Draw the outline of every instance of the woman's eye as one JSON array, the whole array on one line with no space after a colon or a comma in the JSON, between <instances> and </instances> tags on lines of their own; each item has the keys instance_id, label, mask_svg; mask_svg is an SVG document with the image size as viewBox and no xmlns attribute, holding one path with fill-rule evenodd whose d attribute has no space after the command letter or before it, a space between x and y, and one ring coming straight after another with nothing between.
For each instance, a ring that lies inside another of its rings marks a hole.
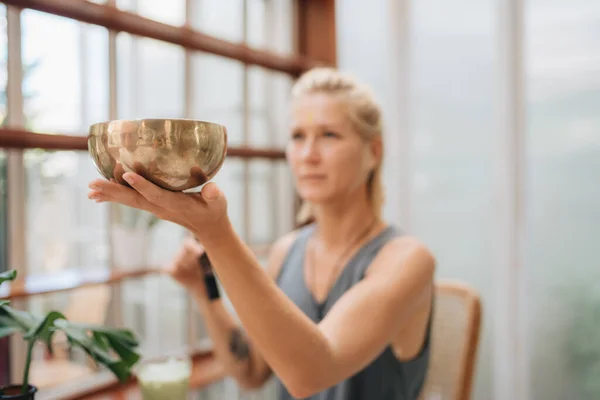
<instances>
[{"instance_id":1,"label":"woman's eye","mask_svg":"<svg viewBox=\"0 0 600 400\"><path fill-rule=\"evenodd\" d=\"M330 138L338 138L340 137L339 134L336 133L331 131L326 131L325 133L324 131L324 136Z\"/></svg>"},{"instance_id":2,"label":"woman's eye","mask_svg":"<svg viewBox=\"0 0 600 400\"><path fill-rule=\"evenodd\" d=\"M291 139L294 140L298 140L302 139L303 136L302 133L298 132L294 132L293 134L292 132Z\"/></svg>"}]
</instances>

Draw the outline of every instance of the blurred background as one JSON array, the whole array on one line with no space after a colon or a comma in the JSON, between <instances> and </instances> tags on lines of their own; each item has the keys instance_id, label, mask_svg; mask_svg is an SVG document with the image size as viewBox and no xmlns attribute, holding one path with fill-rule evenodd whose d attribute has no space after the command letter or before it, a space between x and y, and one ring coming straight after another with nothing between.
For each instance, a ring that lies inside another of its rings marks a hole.
<instances>
[{"instance_id":1,"label":"blurred background","mask_svg":"<svg viewBox=\"0 0 600 400\"><path fill-rule=\"evenodd\" d=\"M599 399L600 391L600 252L594 249L600 239L600 4L596 0L371 0L324 1L334 7L335 63L373 86L385 112L386 219L424 239L438 259L438 277L461 280L475 287L483 298L483 321L473 394L473 399ZM31 9L0 4L0 125L47 134L86 136L89 124L114 118L179 117L205 119L227 125L233 147L284 149L288 101L293 75L206 52L191 52L182 47ZM60 309L103 323L130 327L141 336L143 354L156 355L206 343L203 323L186 293L164 276L146 275L86 290L54 292L52 288L76 287L82 276L103 280L111 270L128 271L169 263L186 234L185 229L132 210L88 201L87 182L99 176L86 151L0 148L0 269L14 269L29 277L27 291L44 293L18 299L17 306L37 312ZM286 56L298 54L296 17L309 0L116 0L119 9L174 26L189 25L192 29L221 39ZM263 261L270 242L293 227L295 196L284 159L229 158L216 179L227 195L235 227ZM41 352L35 357L47 396L57 398L103 379L101 371L89 370L84 357L75 355L60 367L75 375L46 373L50 360ZM197 398L273 398L273 387L254 393L243 393L227 378L198 390ZM5 346L0 351L5 379L18 364Z\"/></svg>"}]
</instances>

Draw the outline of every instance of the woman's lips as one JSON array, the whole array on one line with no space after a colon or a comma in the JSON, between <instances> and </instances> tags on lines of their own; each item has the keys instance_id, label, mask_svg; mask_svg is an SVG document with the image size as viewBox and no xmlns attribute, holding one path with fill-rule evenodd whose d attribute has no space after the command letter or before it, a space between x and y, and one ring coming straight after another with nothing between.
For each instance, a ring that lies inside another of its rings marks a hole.
<instances>
[{"instance_id":1,"label":"woman's lips","mask_svg":"<svg viewBox=\"0 0 600 400\"><path fill-rule=\"evenodd\" d=\"M299 176L301 177L299 178L304 181L314 181L323 180L327 177L325 175L319 174L307 174Z\"/></svg>"}]
</instances>

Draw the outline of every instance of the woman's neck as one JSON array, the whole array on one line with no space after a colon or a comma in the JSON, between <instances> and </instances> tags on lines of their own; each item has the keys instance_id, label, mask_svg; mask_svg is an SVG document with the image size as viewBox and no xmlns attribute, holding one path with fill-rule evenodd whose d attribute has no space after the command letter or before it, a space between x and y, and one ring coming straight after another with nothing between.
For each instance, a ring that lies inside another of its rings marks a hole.
<instances>
[{"instance_id":1,"label":"woman's neck","mask_svg":"<svg viewBox=\"0 0 600 400\"><path fill-rule=\"evenodd\" d=\"M333 204L313 206L314 215L317 228L315 235L319 242L325 245L329 248L343 247L349 242L355 240L356 236L366 229L369 224L373 227L376 218L366 192L361 192L354 197L338 201ZM374 226L378 226L382 223L378 220Z\"/></svg>"}]
</instances>

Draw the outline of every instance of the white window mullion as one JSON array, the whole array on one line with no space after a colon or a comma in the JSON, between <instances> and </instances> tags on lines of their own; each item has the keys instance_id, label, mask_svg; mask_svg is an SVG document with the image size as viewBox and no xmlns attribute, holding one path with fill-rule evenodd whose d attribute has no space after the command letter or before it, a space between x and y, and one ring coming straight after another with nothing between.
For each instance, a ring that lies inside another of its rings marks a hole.
<instances>
[{"instance_id":1,"label":"white window mullion","mask_svg":"<svg viewBox=\"0 0 600 400\"><path fill-rule=\"evenodd\" d=\"M390 90L384 110L386 116L384 137L385 145L385 160L384 169L387 183L385 210L391 221L397 224L404 230L409 231L413 228L411 223L412 209L411 205L412 191L412 157L414 150L411 139L410 118L410 80L411 53L410 24L411 20L410 7L410 0L388 0L389 19L386 24L389 31L387 37L390 42L387 47L389 58L387 64L389 71L386 75L390 80L389 85L395 89Z\"/></svg>"},{"instance_id":2,"label":"white window mullion","mask_svg":"<svg viewBox=\"0 0 600 400\"><path fill-rule=\"evenodd\" d=\"M117 32L109 29L108 34L108 46L109 98L108 113L109 120L113 120L117 118L118 113L117 72ZM112 297L113 299L111 309L109 313L109 322L115 326L124 326L124 320L122 308L123 288L122 284L117 284L112 286ZM109 268L113 269L115 265L113 252L114 246L114 239L112 233L113 229L112 225L114 209L113 206L109 206L107 229L109 248ZM115 7L115 0L107 0L107 5Z\"/></svg>"},{"instance_id":3,"label":"white window mullion","mask_svg":"<svg viewBox=\"0 0 600 400\"><path fill-rule=\"evenodd\" d=\"M243 181L242 179L244 204L243 207L243 239L249 242L251 238L251 228L252 221L251 214L251 202L252 202L250 190L250 159L243 159ZM243 85L242 92L243 146L249 146L251 139L250 115L249 80L249 66L244 63L244 68L242 84ZM243 34L243 44L248 45L249 15L248 8L248 0L243 0L243 26L242 30Z\"/></svg>"},{"instance_id":4,"label":"white window mullion","mask_svg":"<svg viewBox=\"0 0 600 400\"><path fill-rule=\"evenodd\" d=\"M83 23L79 23L79 59L80 81L80 103L79 101L81 121L83 121L82 125L86 124L90 121L89 114L90 107L89 106L89 85L86 83L89 82L89 71L88 58L86 52L89 45L89 34L88 36L89 27ZM85 129L85 126L79 127Z\"/></svg>"},{"instance_id":5,"label":"white window mullion","mask_svg":"<svg viewBox=\"0 0 600 400\"><path fill-rule=\"evenodd\" d=\"M19 275L24 275L26 271L26 241L25 228L26 224L25 195L25 170L23 162L23 150L8 150L8 174L9 240L10 255L9 260L9 267L17 270ZM22 88L23 75L22 71L21 46L21 30L20 11L13 7L7 7L8 51L7 76L7 118L8 126L16 128L23 128L25 124L24 107Z\"/></svg>"},{"instance_id":6,"label":"white window mullion","mask_svg":"<svg viewBox=\"0 0 600 400\"><path fill-rule=\"evenodd\" d=\"M8 268L16 270L19 276L24 276L27 272L26 243L26 175L23 160L23 150L12 149L7 151L7 181L8 197L7 201L8 217L8 247L9 251ZM23 128L25 124L24 103L22 89L23 76L22 65L22 46L21 11L15 7L7 6L7 123L9 127ZM24 368L23 357L16 356L11 358L11 382L19 384L22 379L20 371ZM15 355L24 354L25 350L24 342L19 338L13 336L10 340L11 354ZM14 307L20 309L25 309L27 305L26 299L11 302Z\"/></svg>"},{"instance_id":7,"label":"white window mullion","mask_svg":"<svg viewBox=\"0 0 600 400\"><path fill-rule=\"evenodd\" d=\"M194 114L194 81L193 58L193 53L188 49L185 50L184 79L184 118L191 119ZM187 331L187 346L194 347L198 342L198 330L196 326L196 319L194 314L195 306L192 295L186 294L186 302L185 307ZM192 29L196 9L195 8L197 2L193 0L185 0L185 26ZM204 324L203 319L200 323Z\"/></svg>"},{"instance_id":8,"label":"white window mullion","mask_svg":"<svg viewBox=\"0 0 600 400\"><path fill-rule=\"evenodd\" d=\"M497 31L499 39L497 80L498 84L498 111L496 115L499 129L496 133L497 153L495 166L496 180L495 213L498 238L495 257L496 263L494 267L496 292L493 312L494 324L494 399L529 399L528 390L529 384L527 362L528 352L526 340L526 325L523 318L526 307L523 294L524 282L523 245L524 213L524 176L525 172L524 133L524 72L523 41L524 27L523 16L524 0L506 0L499 3L499 23Z\"/></svg>"},{"instance_id":9,"label":"white window mullion","mask_svg":"<svg viewBox=\"0 0 600 400\"><path fill-rule=\"evenodd\" d=\"M266 126L268 130L269 147L277 148L277 131L275 128L274 113L278 111L275 105L275 94L276 86L275 81L276 77L274 72L270 71L266 71L266 81L263 89L266 95L265 104L266 109L260 111L266 120ZM278 166L282 160L271 160L272 167L269 171L269 186L270 190L269 197L274 204L273 217L271 220L271 232L278 236L282 233L278 229L281 224L283 214L283 210L278 206L280 202L279 198L282 196L285 189L280 183L278 171ZM265 24L263 28L264 46L267 51L277 52L277 44L274 38L276 38L275 23L274 2L265 2L264 17Z\"/></svg>"}]
</instances>

